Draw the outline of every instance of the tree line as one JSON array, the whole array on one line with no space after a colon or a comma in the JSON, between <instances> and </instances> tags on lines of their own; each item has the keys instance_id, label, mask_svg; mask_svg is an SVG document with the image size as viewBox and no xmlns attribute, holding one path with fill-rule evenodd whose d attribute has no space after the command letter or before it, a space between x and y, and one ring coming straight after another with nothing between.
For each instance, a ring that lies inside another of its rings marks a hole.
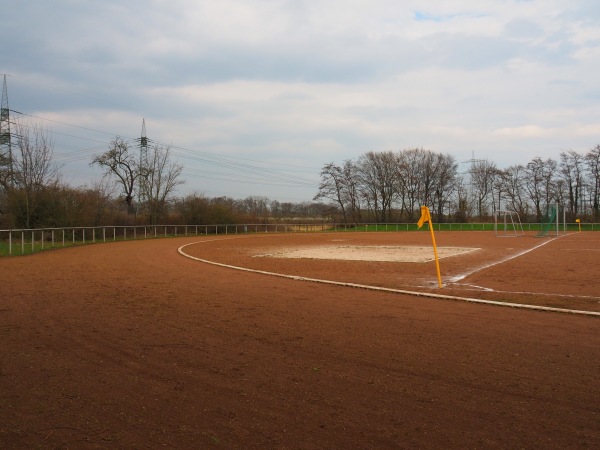
<instances>
[{"instance_id":1,"label":"tree line","mask_svg":"<svg viewBox=\"0 0 600 450\"><path fill-rule=\"evenodd\" d=\"M561 152L558 160L536 157L524 165L515 165L500 170L493 161L472 159L463 174L459 172L459 166L453 156L419 148L400 151L368 152L353 160L347 160L340 164L333 162L324 165L320 174L321 180L315 200L325 200L336 207L342 220L349 223L359 223L367 221L386 222L412 222L418 218L421 204L429 206L437 221L446 222L486 221L491 219L495 211L508 210L518 212L522 221L543 222L549 206L558 203L565 209L567 220L573 221L577 218L588 221L600 221L600 144L583 155L572 150Z\"/></svg>"},{"instance_id":2,"label":"tree line","mask_svg":"<svg viewBox=\"0 0 600 450\"><path fill-rule=\"evenodd\" d=\"M184 183L182 176L183 166L173 159L170 147L147 141L145 152L140 152L140 142L131 143L119 137L113 139L105 152L93 156L89 165L102 169L103 178L89 186L73 187L64 182L62 167L54 161L53 152L54 144L49 133L35 125L27 126L18 122L14 124L12 152L0 152L0 229L11 228L74 227L109 225L159 224L209 224L263 223L267 221L299 221L319 219L331 215L331 206L318 202L281 202L258 196L249 196L243 199L224 197L209 198L199 193L192 193L183 197L176 196L176 189Z\"/></svg>"},{"instance_id":3,"label":"tree line","mask_svg":"<svg viewBox=\"0 0 600 450\"><path fill-rule=\"evenodd\" d=\"M78 227L83 226L149 224L208 224L263 223L271 221L332 220L348 223L381 222L415 222L422 204L429 206L436 221L464 222L489 220L496 210L517 211L523 221L543 222L547 206L558 202L566 208L568 220L600 221L600 144L583 154L571 150L560 153L558 160L535 157L528 164L499 169L494 162L473 159L461 174L455 157L420 148L397 151L367 152L353 160L325 164L320 173L320 184L312 201L295 203L274 201L262 196L249 196L243 199L224 197L209 198L199 193L178 197L175 190L184 183L182 176L183 166L173 159L170 147L148 142L144 152L140 152L140 142L131 143L119 137L113 139L105 152L93 156L89 164L102 170L104 177L90 186L73 187L64 182L62 168L53 158L53 142L49 133L38 127L15 123L16 141L10 154L0 151L0 228Z\"/></svg>"}]
</instances>

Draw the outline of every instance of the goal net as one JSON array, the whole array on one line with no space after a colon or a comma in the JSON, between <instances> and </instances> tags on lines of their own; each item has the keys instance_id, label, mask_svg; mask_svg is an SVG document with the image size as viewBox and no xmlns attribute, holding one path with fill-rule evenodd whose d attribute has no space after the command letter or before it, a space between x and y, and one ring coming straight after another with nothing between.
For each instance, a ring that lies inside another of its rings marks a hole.
<instances>
[{"instance_id":1,"label":"goal net","mask_svg":"<svg viewBox=\"0 0 600 450\"><path fill-rule=\"evenodd\" d=\"M540 237L550 236L555 235L557 238L561 232L560 229L562 224L563 229L562 233L566 235L567 234L566 217L566 212L564 207L562 207L558 202L554 205L548 205L546 214L542 220L539 233L535 236Z\"/></svg>"},{"instance_id":2,"label":"goal net","mask_svg":"<svg viewBox=\"0 0 600 450\"><path fill-rule=\"evenodd\" d=\"M517 212L508 210L499 210L494 213L494 228L496 237L512 237L523 236L524 232L519 214Z\"/></svg>"}]
</instances>

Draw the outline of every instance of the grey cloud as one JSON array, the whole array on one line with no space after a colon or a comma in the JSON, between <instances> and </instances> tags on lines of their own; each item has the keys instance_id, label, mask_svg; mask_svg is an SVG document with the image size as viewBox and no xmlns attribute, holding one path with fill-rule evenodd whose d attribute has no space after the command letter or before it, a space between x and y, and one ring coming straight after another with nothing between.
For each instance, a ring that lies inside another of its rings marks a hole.
<instances>
[{"instance_id":1,"label":"grey cloud","mask_svg":"<svg viewBox=\"0 0 600 450\"><path fill-rule=\"evenodd\" d=\"M543 31L541 27L536 23L526 19L516 19L509 22L505 27L503 35L507 39L521 39L525 38L530 39L539 37L543 35Z\"/></svg>"},{"instance_id":2,"label":"grey cloud","mask_svg":"<svg viewBox=\"0 0 600 450\"><path fill-rule=\"evenodd\" d=\"M438 66L466 70L479 70L502 64L519 54L520 50L519 46L503 39L477 36L438 34L426 39L427 45L431 50L428 55L431 64Z\"/></svg>"},{"instance_id":3,"label":"grey cloud","mask_svg":"<svg viewBox=\"0 0 600 450\"><path fill-rule=\"evenodd\" d=\"M560 14L564 19L570 21L578 21L590 23L597 25L600 14L600 3L596 0L579 0L576 2L570 2L568 7Z\"/></svg>"},{"instance_id":4,"label":"grey cloud","mask_svg":"<svg viewBox=\"0 0 600 450\"><path fill-rule=\"evenodd\" d=\"M11 107L25 111L110 110L118 117L121 112L133 113L132 124L116 124L136 134L145 115L149 136L167 132L176 145L203 147L207 152L225 148L232 153L271 151L282 141L290 151L313 153L312 161L347 158L388 144L395 148L438 145L438 152L454 148L498 148L520 144L489 139L488 131L507 125L516 127L531 124L542 128L552 126L562 107L573 108L569 120L585 123L598 123L598 97L593 68L597 65L590 51L579 52L569 33L579 25L595 26L600 15L600 2L592 0L564 3L563 10L548 21L544 11L528 20L520 18L519 4L511 2L511 11L495 15L490 7L491 20L503 21L506 16L514 18L499 36L477 34L478 26L465 17L463 33L436 33L422 38L408 37L415 22L405 17L401 6L374 2L372 8L363 6L364 18L337 16L336 4L330 2L292 1L243 3L233 5L235 17L219 17L224 8L209 1L148 2L139 0L110 1L22 0L3 10L0 49L2 60L0 70L16 76L8 79ZM281 84L303 82L307 85L290 89L294 94L265 99L264 105L249 95L251 108L261 107L259 120L245 104L237 104L225 82L233 80L257 81L264 94L282 92ZM168 94L185 85L199 85L210 90L212 82L218 84L219 93L196 100ZM417 32L454 29L451 23L426 23ZM323 114L324 122L296 124L293 117ZM365 106L347 105L357 83ZM321 105L324 83L335 83L335 93ZM198 123L205 117L218 129L198 133ZM507 67L516 57L531 63L502 71L484 70ZM450 128L469 129L465 137L434 130ZM107 123L117 123L100 113L95 128L104 129ZM382 23L385 8L393 10L394 24ZM310 145L316 141L335 142L329 149ZM185 19L193 4L194 22ZM546 7L535 2L528 4L526 9ZM421 91L428 97L426 105L418 95ZM557 146L557 137L543 145ZM566 134L561 142L577 138ZM589 39L585 46L599 45ZM435 90L425 83L436 83ZM230 26L239 22L240 30ZM396 133L395 124L403 125Z\"/></svg>"}]
</instances>

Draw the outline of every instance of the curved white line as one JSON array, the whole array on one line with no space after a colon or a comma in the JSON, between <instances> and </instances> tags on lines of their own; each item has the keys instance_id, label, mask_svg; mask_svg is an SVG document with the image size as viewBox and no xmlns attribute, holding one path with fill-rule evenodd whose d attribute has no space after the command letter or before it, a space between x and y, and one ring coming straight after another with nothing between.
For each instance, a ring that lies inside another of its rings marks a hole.
<instances>
[{"instance_id":1,"label":"curved white line","mask_svg":"<svg viewBox=\"0 0 600 450\"><path fill-rule=\"evenodd\" d=\"M440 294L412 291L350 283L297 276L246 268L227 264L219 263L192 256L183 251L184 248L192 245L226 239L212 239L214 240L199 241L186 244L178 248L178 253L187 258L201 262L217 266L246 272L255 273L300 281L306 281L339 286L356 288L415 296L439 299L459 301L524 309L574 314L600 317L600 312L586 311L522 304L455 296Z\"/></svg>"}]
</instances>

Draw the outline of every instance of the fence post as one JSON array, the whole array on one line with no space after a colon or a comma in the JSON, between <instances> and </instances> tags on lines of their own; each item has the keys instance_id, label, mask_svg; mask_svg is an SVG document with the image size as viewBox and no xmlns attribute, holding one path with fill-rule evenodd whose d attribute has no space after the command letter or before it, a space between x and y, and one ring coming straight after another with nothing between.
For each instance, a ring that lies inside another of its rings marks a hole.
<instances>
[{"instance_id":1,"label":"fence post","mask_svg":"<svg viewBox=\"0 0 600 450\"><path fill-rule=\"evenodd\" d=\"M35 238L34 233L36 232L32 231L32 235L31 242L32 240L31 247L32 255L34 252L34 240Z\"/></svg>"}]
</instances>

